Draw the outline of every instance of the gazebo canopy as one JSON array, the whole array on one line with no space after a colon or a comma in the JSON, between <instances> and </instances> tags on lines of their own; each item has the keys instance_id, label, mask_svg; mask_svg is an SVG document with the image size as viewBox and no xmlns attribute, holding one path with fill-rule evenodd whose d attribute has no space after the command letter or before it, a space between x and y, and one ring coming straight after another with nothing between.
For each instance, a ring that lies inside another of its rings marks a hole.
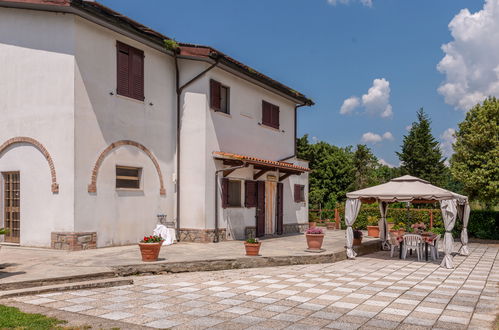
<instances>
[{"instance_id":1,"label":"gazebo canopy","mask_svg":"<svg viewBox=\"0 0 499 330\"><path fill-rule=\"evenodd\" d=\"M444 248L445 256L441 264L445 268L453 268L452 254L453 244L452 230L458 216L463 222L463 228L461 234L461 238L462 246L459 252L464 255L469 255L467 244L468 240L467 233L467 227L470 211L470 209L467 197L452 192L433 185L422 179L408 175L400 177L393 179L386 183L356 191L347 193L347 201L345 207L345 222L347 226L346 237L347 258L354 258L356 254L353 249L353 231L352 226L356 220L360 208L362 203L366 203L379 202L379 206L381 217L378 223L380 228L380 236L383 242L383 246L386 246L388 237L387 230L388 227L386 218L389 203L398 202L425 203L440 202L445 231L444 240Z\"/></svg>"},{"instance_id":2,"label":"gazebo canopy","mask_svg":"<svg viewBox=\"0 0 499 330\"><path fill-rule=\"evenodd\" d=\"M346 194L348 199L359 199L365 203L379 201L391 203L392 202L429 202L453 199L457 200L459 204L463 204L467 202L467 197L452 192L433 185L422 179L407 175L390 180L386 183L371 187L352 192Z\"/></svg>"}]
</instances>

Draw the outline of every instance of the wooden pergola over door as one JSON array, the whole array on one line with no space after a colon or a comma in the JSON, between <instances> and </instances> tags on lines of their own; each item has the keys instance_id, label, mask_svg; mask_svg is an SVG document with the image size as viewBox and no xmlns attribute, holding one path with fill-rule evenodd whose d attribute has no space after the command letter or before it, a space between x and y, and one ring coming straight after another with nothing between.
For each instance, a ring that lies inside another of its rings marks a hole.
<instances>
[{"instance_id":1,"label":"wooden pergola over door","mask_svg":"<svg viewBox=\"0 0 499 330\"><path fill-rule=\"evenodd\" d=\"M20 243L20 172L4 172L3 174L4 189L3 193L4 199L4 226L9 232L4 236L6 242L15 243Z\"/></svg>"}]
</instances>

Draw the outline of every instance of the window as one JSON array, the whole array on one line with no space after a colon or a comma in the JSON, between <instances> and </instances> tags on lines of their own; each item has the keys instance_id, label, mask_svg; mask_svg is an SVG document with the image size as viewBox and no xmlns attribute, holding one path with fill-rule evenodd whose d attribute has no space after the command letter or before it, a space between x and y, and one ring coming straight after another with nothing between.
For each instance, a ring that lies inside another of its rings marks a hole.
<instances>
[{"instance_id":1,"label":"window","mask_svg":"<svg viewBox=\"0 0 499 330\"><path fill-rule=\"evenodd\" d=\"M279 107L265 101L262 101L262 124L273 128L279 129L280 124L279 123Z\"/></svg>"},{"instance_id":2,"label":"window","mask_svg":"<svg viewBox=\"0 0 499 330\"><path fill-rule=\"evenodd\" d=\"M143 51L117 41L117 94L143 101L144 99L144 55Z\"/></svg>"},{"instance_id":3,"label":"window","mask_svg":"<svg viewBox=\"0 0 499 330\"><path fill-rule=\"evenodd\" d=\"M245 207L249 208L250 207L256 207L257 202L256 197L257 199L257 181L245 181Z\"/></svg>"},{"instance_id":4,"label":"window","mask_svg":"<svg viewBox=\"0 0 499 330\"><path fill-rule=\"evenodd\" d=\"M296 184L294 186L294 196L295 202L299 203L300 202L305 202L305 187L304 185Z\"/></svg>"},{"instance_id":5,"label":"window","mask_svg":"<svg viewBox=\"0 0 499 330\"><path fill-rule=\"evenodd\" d=\"M230 113L230 88L221 84L220 82L214 80L210 80L210 107L214 110L218 112L222 112L228 114Z\"/></svg>"},{"instance_id":6,"label":"window","mask_svg":"<svg viewBox=\"0 0 499 330\"><path fill-rule=\"evenodd\" d=\"M140 189L140 183L142 168L124 166L116 166L116 189Z\"/></svg>"},{"instance_id":7,"label":"window","mask_svg":"<svg viewBox=\"0 0 499 330\"><path fill-rule=\"evenodd\" d=\"M233 207L241 207L241 180L230 180L226 178L222 178L222 208Z\"/></svg>"}]
</instances>

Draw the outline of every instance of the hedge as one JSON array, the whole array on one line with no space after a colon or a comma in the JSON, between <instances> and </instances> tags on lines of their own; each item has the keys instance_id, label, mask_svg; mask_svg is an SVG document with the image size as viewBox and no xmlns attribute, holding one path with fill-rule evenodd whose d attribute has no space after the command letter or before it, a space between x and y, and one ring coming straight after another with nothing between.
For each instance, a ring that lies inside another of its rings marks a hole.
<instances>
[{"instance_id":1,"label":"hedge","mask_svg":"<svg viewBox=\"0 0 499 330\"><path fill-rule=\"evenodd\" d=\"M499 240L499 211L471 210L468 228L469 237L484 239L490 239ZM387 219L395 223L402 222L406 224L413 224L419 222L424 222L429 228L430 220L430 213L433 212L433 228L439 230L444 233L442 217L440 209L409 209L409 215L407 209L388 207ZM361 207L359 214L353 228L362 229L366 229L368 216L380 217L380 213L378 208L370 207ZM462 222L457 219L453 233L454 237L459 238L462 227ZM334 219L334 210L322 210L322 218ZM310 210L310 220L320 222L317 210ZM341 220L342 229L346 228L344 221L344 208L338 208Z\"/></svg>"}]
</instances>

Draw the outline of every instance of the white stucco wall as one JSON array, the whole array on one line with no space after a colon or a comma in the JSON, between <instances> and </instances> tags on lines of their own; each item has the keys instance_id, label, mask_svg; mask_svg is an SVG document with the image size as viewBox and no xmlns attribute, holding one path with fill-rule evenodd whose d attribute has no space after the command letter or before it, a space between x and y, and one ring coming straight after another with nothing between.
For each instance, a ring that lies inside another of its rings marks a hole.
<instances>
[{"instance_id":1,"label":"white stucco wall","mask_svg":"<svg viewBox=\"0 0 499 330\"><path fill-rule=\"evenodd\" d=\"M181 228L211 229L215 228L215 177L215 170L223 168L220 161L214 161L212 151L221 151L252 156L272 160L279 160L294 154L294 103L278 95L223 70L216 68L188 87L183 96L182 130L181 135L182 146L181 171ZM292 176L284 181L284 224L301 223L308 222L308 203L295 203L292 193L294 184L308 184L308 177L306 173L299 176ZM232 208L222 209L219 201L219 228L226 228L228 223L236 239L244 238L244 228L255 226L255 208ZM209 79L214 79L230 87L230 115L212 111L209 106ZM262 99L280 107L280 129L278 130L260 125L262 112ZM206 68L207 64L183 61L181 67L184 82ZM231 173L229 177L245 180L253 180L253 168L244 168ZM276 174L271 171L266 174ZM220 199L220 186L218 195Z\"/></svg>"},{"instance_id":2,"label":"white stucco wall","mask_svg":"<svg viewBox=\"0 0 499 330\"><path fill-rule=\"evenodd\" d=\"M98 231L98 246L118 245L135 243L145 234L151 234L157 222L157 214L166 214L169 222L174 220L174 186L172 180L175 164L176 116L173 60L170 56L116 33L80 18L76 18L75 38L76 42L75 92L76 183L75 188L75 231ZM143 102L116 95L116 44L117 40L144 51L145 101ZM157 159L161 168L167 196L159 196L160 186L158 176L151 160L139 149L129 146L116 149L106 157L99 172L97 182L97 193L88 193L87 187L90 182L93 166L102 151L112 143L121 140L130 140L138 142L148 148ZM116 191L115 186L115 165L126 165L142 167L143 178L141 191Z\"/></svg>"},{"instance_id":3,"label":"white stucco wall","mask_svg":"<svg viewBox=\"0 0 499 330\"><path fill-rule=\"evenodd\" d=\"M17 144L0 155L0 172L9 171L20 171L21 181L21 226L20 241L21 245L50 247L50 232L55 231L72 231L74 226L73 218L74 202L74 156L73 134L74 122L73 114L74 92L74 27L72 15L58 14L6 8L0 8L0 145L10 138L22 136L34 138L46 147L54 161L60 190L59 194L53 194L50 189L51 179L49 167L43 155L31 145Z\"/></svg>"}]
</instances>

